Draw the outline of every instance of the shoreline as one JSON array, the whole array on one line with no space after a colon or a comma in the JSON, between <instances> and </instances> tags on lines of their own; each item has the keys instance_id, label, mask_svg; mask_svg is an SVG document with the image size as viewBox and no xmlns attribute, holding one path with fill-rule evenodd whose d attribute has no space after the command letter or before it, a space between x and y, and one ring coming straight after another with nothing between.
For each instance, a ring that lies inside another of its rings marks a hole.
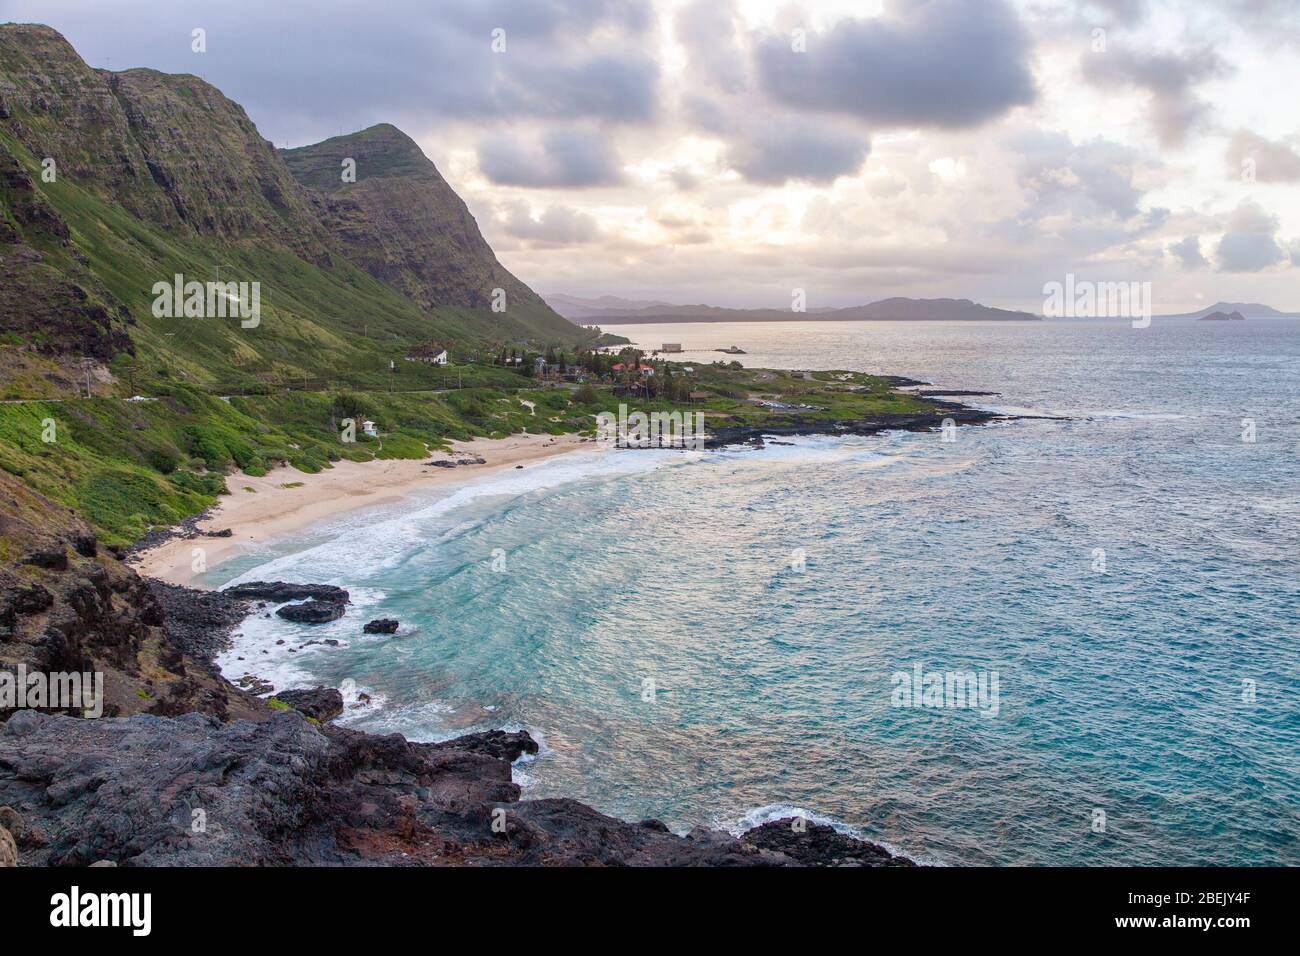
<instances>
[{"instance_id":1,"label":"shoreline","mask_svg":"<svg viewBox=\"0 0 1300 956\"><path fill-rule=\"evenodd\" d=\"M517 433L501 439L478 438L452 442L449 452L432 451L428 458L334 462L333 467L311 475L284 464L257 478L237 471L224 477L228 491L209 509L147 536L128 552L126 562L140 575L173 585L211 590L195 579L221 563L333 517L356 510L401 502L427 489L447 488L513 467L521 467L598 442L575 434ZM1051 417L998 413L934 396L954 394L917 380L898 376L883 376L896 390L929 386L935 411L847 421L791 418L759 425L724 425L711 428L704 447L712 449L734 445L763 446L764 437L875 435L887 430L932 431L949 419L962 426L1025 418ZM451 468L430 464L440 459L483 459ZM202 548L202 570L194 570L195 548Z\"/></svg>"},{"instance_id":2,"label":"shoreline","mask_svg":"<svg viewBox=\"0 0 1300 956\"><path fill-rule=\"evenodd\" d=\"M140 575L170 584L207 590L195 577L232 558L342 513L402 501L427 490L448 488L508 469L522 467L579 449L592 441L575 434L558 435L523 433L500 439L479 438L453 443L449 453L434 452L424 458L334 462L333 467L311 475L283 465L255 478L238 471L226 476L227 493L206 512L173 526L163 539L130 554L126 562ZM443 457L450 460L482 458L484 464L466 464L452 468L430 465ZM194 548L202 548L202 570L194 570Z\"/></svg>"}]
</instances>

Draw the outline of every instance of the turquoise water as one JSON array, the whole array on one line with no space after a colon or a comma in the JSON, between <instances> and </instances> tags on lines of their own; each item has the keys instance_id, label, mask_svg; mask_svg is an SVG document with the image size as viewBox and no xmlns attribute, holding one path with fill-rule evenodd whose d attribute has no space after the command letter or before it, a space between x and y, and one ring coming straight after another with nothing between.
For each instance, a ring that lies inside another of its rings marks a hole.
<instances>
[{"instance_id":1,"label":"turquoise water","mask_svg":"<svg viewBox=\"0 0 1300 956\"><path fill-rule=\"evenodd\" d=\"M348 712L352 726L432 740L487 726L525 727L544 743L542 755L516 769L529 797L571 795L621 818L659 817L679 831L698 823L735 828L796 807L927 860L956 864L1300 864L1300 685L1297 681L1300 323L1252 321L1244 324L1176 322L1136 331L1121 323L1054 322L971 326L949 323L737 325L621 328L639 342L683 341L688 349L741 344L747 365L892 371L957 387L999 390L995 405L1072 417L961 429L953 443L930 434L803 440L758 451L576 453L383 512L355 514L214 570L208 582L277 578L338 583L351 589L355 606L342 621L310 629L273 619L251 618L222 664L231 677L250 671L284 685L351 682L372 701ZM974 708L894 707L892 675L922 669L997 674L997 715ZM404 622L398 637L362 636L361 623L384 614ZM1257 441L1242 442L1242 418L1254 418ZM300 646L307 639L336 638L342 646Z\"/></svg>"}]
</instances>

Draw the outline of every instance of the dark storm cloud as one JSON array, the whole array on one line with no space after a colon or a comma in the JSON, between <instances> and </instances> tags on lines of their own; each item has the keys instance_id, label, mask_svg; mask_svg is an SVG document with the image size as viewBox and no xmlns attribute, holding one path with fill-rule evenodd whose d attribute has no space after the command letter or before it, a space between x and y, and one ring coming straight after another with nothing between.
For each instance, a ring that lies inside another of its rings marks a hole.
<instances>
[{"instance_id":1,"label":"dark storm cloud","mask_svg":"<svg viewBox=\"0 0 1300 956\"><path fill-rule=\"evenodd\" d=\"M756 61L761 83L771 97L790 107L848 114L882 125L955 128L972 127L1035 99L1035 89L1027 64L1031 43L1015 14L1000 0L900 0L892 5L890 16L868 20L843 20L825 34L808 33L806 52L795 52L789 35L769 35L757 42Z\"/></svg>"},{"instance_id":2,"label":"dark storm cloud","mask_svg":"<svg viewBox=\"0 0 1300 956\"><path fill-rule=\"evenodd\" d=\"M392 122L419 136L441 117L486 124L519 116L597 118L614 122L644 121L654 113L659 68L645 50L642 34L650 26L647 5L626 0L490 0L471 4L454 0L401 0L364 4L339 0L227 0L223 3L74 0L52 4L39 0L7 0L5 17L46 23L62 31L91 65L119 69L137 66L199 74L246 107L264 133L281 144L303 142L381 121ZM207 31L207 53L191 51L191 31L198 26ZM505 30L505 53L492 52L492 30Z\"/></svg>"},{"instance_id":3,"label":"dark storm cloud","mask_svg":"<svg viewBox=\"0 0 1300 956\"><path fill-rule=\"evenodd\" d=\"M497 184L535 188L580 188L617 184L623 179L619 157L611 145L599 134L583 130L552 130L544 135L539 143L530 143L507 133L483 141L478 147L478 164L484 175Z\"/></svg>"}]
</instances>

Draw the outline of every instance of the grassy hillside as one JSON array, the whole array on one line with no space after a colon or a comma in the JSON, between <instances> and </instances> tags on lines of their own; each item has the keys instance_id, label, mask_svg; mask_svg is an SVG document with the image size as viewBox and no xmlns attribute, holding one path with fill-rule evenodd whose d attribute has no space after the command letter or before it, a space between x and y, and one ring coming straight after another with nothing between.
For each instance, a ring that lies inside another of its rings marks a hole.
<instances>
[{"instance_id":1,"label":"grassy hillside","mask_svg":"<svg viewBox=\"0 0 1300 956\"><path fill-rule=\"evenodd\" d=\"M330 195L302 183L238 105L198 78L138 69L115 73L90 69L58 33L40 25L0 25L0 267L8 293L0 319L0 371L14 370L5 392L33 396L66 394L67 368L85 356L119 378L128 370L134 383L121 383L118 394L183 382L220 393L304 379L342 380L359 387L380 385L380 373L415 343L451 341L462 353L497 343L578 344L595 336L561 318L498 263L466 208L411 140L389 125L365 131L346 146L361 158L358 184ZM262 322L255 330L219 318L159 319L153 316L153 286L179 274L187 280L257 282L261 293ZM492 290L507 290L505 313L490 309Z\"/></svg>"}]
</instances>

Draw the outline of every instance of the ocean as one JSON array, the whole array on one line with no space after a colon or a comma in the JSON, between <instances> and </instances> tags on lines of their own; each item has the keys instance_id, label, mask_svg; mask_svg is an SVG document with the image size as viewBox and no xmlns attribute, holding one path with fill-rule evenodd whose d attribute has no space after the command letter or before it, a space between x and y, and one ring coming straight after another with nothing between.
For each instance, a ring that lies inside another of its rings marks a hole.
<instances>
[{"instance_id":1,"label":"ocean","mask_svg":"<svg viewBox=\"0 0 1300 956\"><path fill-rule=\"evenodd\" d=\"M515 768L526 797L572 796L618 818L658 817L680 833L700 824L737 830L796 810L928 862L947 864L1300 864L1300 547L1300 321L1202 322L1158 319L1145 330L1120 320L1025 323L766 323L612 327L640 344L683 343L682 361L731 360L708 350L738 344L745 366L857 370L910 376L948 387L999 392L970 402L1068 420L1027 420L960 429L950 443L937 433L800 439L759 450L578 452L392 508L351 513L211 570L205 584L270 578L335 583L350 589L354 605L343 620L310 628L269 617L251 617L220 664L231 679L249 671L282 686L344 685L352 705L342 723L431 741L490 727L527 728L543 750ZM396 637L362 635L360 625L383 615L403 622Z\"/></svg>"}]
</instances>

